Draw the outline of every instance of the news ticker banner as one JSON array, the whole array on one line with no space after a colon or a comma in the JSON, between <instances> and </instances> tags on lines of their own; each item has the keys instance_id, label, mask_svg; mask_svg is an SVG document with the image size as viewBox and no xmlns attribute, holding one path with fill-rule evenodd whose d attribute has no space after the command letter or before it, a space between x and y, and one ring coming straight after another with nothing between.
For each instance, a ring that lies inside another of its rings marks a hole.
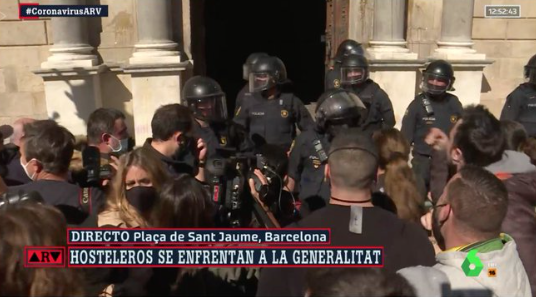
<instances>
[{"instance_id":1,"label":"news ticker banner","mask_svg":"<svg viewBox=\"0 0 536 297\"><path fill-rule=\"evenodd\" d=\"M24 266L29 268L36 267L69 267L73 268L98 267L236 267L384 267L384 252L383 247L266 247L259 246L239 247L224 247L218 246L200 247L91 247L26 247L24 253Z\"/></svg>"},{"instance_id":2,"label":"news ticker banner","mask_svg":"<svg viewBox=\"0 0 536 297\"><path fill-rule=\"evenodd\" d=\"M244 267L248 266L263 267L384 267L384 247L372 246L331 246L331 230L326 228L306 229L289 228L277 229L234 228L228 229L156 229L152 228L138 229L104 228L70 228L66 231L68 247L26 247L24 251L24 267L190 267L216 267L229 266Z\"/></svg>"},{"instance_id":3,"label":"news ticker banner","mask_svg":"<svg viewBox=\"0 0 536 297\"><path fill-rule=\"evenodd\" d=\"M130 245L146 245L150 244L161 245L216 244L263 244L268 245L273 244L284 245L288 244L293 245L331 244L331 230L327 228L303 229L292 228L278 229L242 228L216 229L171 229L153 228L135 229L113 228L69 228L67 231L67 241L69 245L125 244Z\"/></svg>"},{"instance_id":4,"label":"news ticker banner","mask_svg":"<svg viewBox=\"0 0 536 297\"><path fill-rule=\"evenodd\" d=\"M108 5L40 5L37 3L19 3L19 19L37 19L40 17L108 17Z\"/></svg>"}]
</instances>

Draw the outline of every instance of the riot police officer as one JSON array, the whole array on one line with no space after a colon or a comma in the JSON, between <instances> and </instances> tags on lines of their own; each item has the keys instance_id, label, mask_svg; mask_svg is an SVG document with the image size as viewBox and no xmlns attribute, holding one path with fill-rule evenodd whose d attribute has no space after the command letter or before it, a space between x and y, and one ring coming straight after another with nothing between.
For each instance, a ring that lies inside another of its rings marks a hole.
<instances>
[{"instance_id":1,"label":"riot police officer","mask_svg":"<svg viewBox=\"0 0 536 297\"><path fill-rule=\"evenodd\" d=\"M340 66L343 58L351 54L360 55L364 56L364 51L360 43L349 39L342 42L337 49L337 52L332 62L333 64L330 68L326 74L325 79L325 90L327 90L340 87Z\"/></svg>"},{"instance_id":2,"label":"riot police officer","mask_svg":"<svg viewBox=\"0 0 536 297\"><path fill-rule=\"evenodd\" d=\"M529 136L536 137L536 55L533 55L524 68L524 75L527 82L520 85L511 93L508 96L501 113L500 120L512 120L521 123L525 128Z\"/></svg>"},{"instance_id":3,"label":"riot police officer","mask_svg":"<svg viewBox=\"0 0 536 297\"><path fill-rule=\"evenodd\" d=\"M213 158L217 155L226 155L236 152L243 152L253 148L247 141L247 136L244 128L228 120L227 114L226 97L219 84L214 80L205 76L196 76L189 79L185 84L183 90L183 95L184 101L190 109L195 117L194 130L196 137L202 138L205 142L207 146L207 159Z\"/></svg>"},{"instance_id":4,"label":"riot police officer","mask_svg":"<svg viewBox=\"0 0 536 297\"><path fill-rule=\"evenodd\" d=\"M243 65L243 79L247 82L245 86L241 89L237 96L235 103L235 114L241 106L244 99L252 94L249 91L249 77L251 69L252 66L262 57L268 57L269 55L265 53L261 52L257 52L259 53L254 53L250 54Z\"/></svg>"},{"instance_id":5,"label":"riot police officer","mask_svg":"<svg viewBox=\"0 0 536 297\"><path fill-rule=\"evenodd\" d=\"M366 120L362 127L365 132L371 135L374 132L383 128L393 128L396 122L392 104L388 95L379 85L369 78L369 65L368 61L364 56L360 55L351 54L342 59L340 67L340 72L341 86L347 90L353 92L359 97L366 107L368 111L368 115Z\"/></svg>"},{"instance_id":6,"label":"riot police officer","mask_svg":"<svg viewBox=\"0 0 536 297\"><path fill-rule=\"evenodd\" d=\"M455 80L453 68L447 61L441 60L437 60L432 62L428 65L423 73L423 78L421 87L423 92L417 95L415 99L410 103L404 115L402 124L401 131L407 139L413 145L412 156L413 154L412 164L415 174L423 178L428 191L430 182L430 163L433 149L424 140L430 129L434 127L440 129L448 135L449 131L461 115L463 108L458 98L454 95L447 92L454 90L453 85Z\"/></svg>"},{"instance_id":7,"label":"riot police officer","mask_svg":"<svg viewBox=\"0 0 536 297\"><path fill-rule=\"evenodd\" d=\"M327 159L327 155L332 140L338 133L342 133L346 129L359 127L366 118L366 107L354 93L339 88L329 90L320 96L317 102L316 112L316 124L315 128L302 133L297 137L290 154L288 178L288 189L293 192L299 182L299 196L302 203L300 211L303 217L311 212L322 207L329 201L330 195L329 182L325 180L324 169Z\"/></svg>"},{"instance_id":8,"label":"riot police officer","mask_svg":"<svg viewBox=\"0 0 536 297\"><path fill-rule=\"evenodd\" d=\"M282 86L287 83L287 72L284 64L278 57L262 57L252 66L249 81L249 88L252 95L246 100L242 102L242 107L238 109L235 115L234 121L239 124L245 127L248 132L250 138L257 147L265 143L278 145L288 151L292 142L296 135L296 126L302 131L308 130L314 124L309 113L300 99L292 93L282 91Z\"/></svg>"}]
</instances>

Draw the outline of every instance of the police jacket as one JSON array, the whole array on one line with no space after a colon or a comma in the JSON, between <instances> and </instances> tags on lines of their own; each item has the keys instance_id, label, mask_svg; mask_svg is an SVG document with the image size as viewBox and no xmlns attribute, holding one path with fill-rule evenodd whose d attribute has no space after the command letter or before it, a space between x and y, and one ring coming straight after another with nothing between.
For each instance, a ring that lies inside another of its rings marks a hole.
<instances>
[{"instance_id":1,"label":"police jacket","mask_svg":"<svg viewBox=\"0 0 536 297\"><path fill-rule=\"evenodd\" d=\"M314 123L309 113L300 99L291 93L280 93L275 99L265 99L259 93L255 93L242 103L242 107L238 109L235 115L234 122L245 127L252 142L257 146L265 143L278 145L288 150L292 142L296 135L296 125L302 131L310 129Z\"/></svg>"},{"instance_id":2,"label":"police jacket","mask_svg":"<svg viewBox=\"0 0 536 297\"><path fill-rule=\"evenodd\" d=\"M210 159L216 157L219 151L238 152L245 152L253 150L253 146L247 135L247 133L243 127L231 121L216 123L211 123L206 127L201 126L196 120L194 126L194 133L198 138L202 138L206 144L207 148L207 158Z\"/></svg>"},{"instance_id":3,"label":"police jacket","mask_svg":"<svg viewBox=\"0 0 536 297\"><path fill-rule=\"evenodd\" d=\"M321 161L319 153L313 144L313 141L320 140L324 151L327 155L330 145L327 135L317 133L313 128L302 133L297 137L290 154L288 176L295 180L299 185L299 194L300 200L305 203L313 205L306 205L310 210L314 210L323 206L330 200L330 185L325 179L324 173L325 163Z\"/></svg>"},{"instance_id":4,"label":"police jacket","mask_svg":"<svg viewBox=\"0 0 536 297\"><path fill-rule=\"evenodd\" d=\"M500 120L510 120L519 122L524 126L529 136L536 137L536 88L535 84L525 83L518 86L513 92L509 94L501 113Z\"/></svg>"},{"instance_id":5,"label":"police jacket","mask_svg":"<svg viewBox=\"0 0 536 297\"><path fill-rule=\"evenodd\" d=\"M413 155L423 155L429 157L432 155L432 149L424 140L430 129L434 127L439 129L448 134L451 128L461 116L463 108L458 98L454 95L446 93L442 99L438 100L428 99L433 110L433 114L429 114L426 110L423 99L428 95L421 93L411 102L407 109L403 118L401 131L409 142L413 145Z\"/></svg>"},{"instance_id":6,"label":"police jacket","mask_svg":"<svg viewBox=\"0 0 536 297\"><path fill-rule=\"evenodd\" d=\"M376 131L386 128L391 128L395 126L396 122L392 103L387 93L376 83L373 80L369 79L360 86L352 88L351 91L355 93L361 100L367 108L368 112L367 118L363 126L363 130L367 133L371 134Z\"/></svg>"},{"instance_id":7,"label":"police jacket","mask_svg":"<svg viewBox=\"0 0 536 297\"><path fill-rule=\"evenodd\" d=\"M242 105L245 100L247 100L247 98L251 96L251 93L249 91L249 84L246 84L239 92L236 99L235 103L235 107L234 111L235 115L236 113Z\"/></svg>"}]
</instances>

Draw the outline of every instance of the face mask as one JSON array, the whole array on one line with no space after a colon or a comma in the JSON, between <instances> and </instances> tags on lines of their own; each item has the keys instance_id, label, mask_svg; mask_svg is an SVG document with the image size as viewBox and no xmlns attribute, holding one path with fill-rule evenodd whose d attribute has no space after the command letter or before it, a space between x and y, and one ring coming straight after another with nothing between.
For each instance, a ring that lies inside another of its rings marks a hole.
<instances>
[{"instance_id":1,"label":"face mask","mask_svg":"<svg viewBox=\"0 0 536 297\"><path fill-rule=\"evenodd\" d=\"M126 153L128 151L129 147L129 138L127 138L120 140L121 148L122 149L118 152L121 153Z\"/></svg>"},{"instance_id":2,"label":"face mask","mask_svg":"<svg viewBox=\"0 0 536 297\"><path fill-rule=\"evenodd\" d=\"M439 218L438 220L437 215L439 209L435 209L433 213L432 222L432 233L437 243L437 244L441 250L445 250L445 240L442 234L441 233L441 227L443 226L444 222L439 222Z\"/></svg>"},{"instance_id":3,"label":"face mask","mask_svg":"<svg viewBox=\"0 0 536 297\"><path fill-rule=\"evenodd\" d=\"M25 173L28 177L30 180L34 181L34 178L36 174L36 172L34 172L31 176L29 173L27 167L30 162L34 160L37 161L36 159L32 159L25 164L23 164L22 159L20 159L20 163Z\"/></svg>"},{"instance_id":4,"label":"face mask","mask_svg":"<svg viewBox=\"0 0 536 297\"><path fill-rule=\"evenodd\" d=\"M118 147L114 148L109 143L108 146L111 150L112 152L117 153L121 152L123 149L123 141L118 139L113 136L110 135L111 139L114 140L118 143ZM128 147L128 143L127 141L127 145ZM128 139L127 140L128 142Z\"/></svg>"},{"instance_id":5,"label":"face mask","mask_svg":"<svg viewBox=\"0 0 536 297\"><path fill-rule=\"evenodd\" d=\"M158 196L156 189L153 187L146 187L138 186L126 191L126 198L130 205L131 205L142 214L146 214L150 210L154 204Z\"/></svg>"}]
</instances>

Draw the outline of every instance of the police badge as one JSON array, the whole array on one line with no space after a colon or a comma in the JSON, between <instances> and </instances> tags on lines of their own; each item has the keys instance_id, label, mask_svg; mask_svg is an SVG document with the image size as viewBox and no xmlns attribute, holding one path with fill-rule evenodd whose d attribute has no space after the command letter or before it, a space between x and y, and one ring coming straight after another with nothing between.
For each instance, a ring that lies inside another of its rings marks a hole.
<instances>
[{"instance_id":1,"label":"police badge","mask_svg":"<svg viewBox=\"0 0 536 297\"><path fill-rule=\"evenodd\" d=\"M451 118L450 119L451 123L453 123L453 124L457 122L458 118L458 116L454 115L449 117Z\"/></svg>"},{"instance_id":2,"label":"police badge","mask_svg":"<svg viewBox=\"0 0 536 297\"><path fill-rule=\"evenodd\" d=\"M221 136L223 137L220 137L220 145L222 146L226 146L227 142L227 138L225 136Z\"/></svg>"},{"instance_id":3,"label":"police badge","mask_svg":"<svg viewBox=\"0 0 536 297\"><path fill-rule=\"evenodd\" d=\"M338 79L334 79L333 83L335 88L339 88L340 86L340 80Z\"/></svg>"},{"instance_id":4,"label":"police badge","mask_svg":"<svg viewBox=\"0 0 536 297\"><path fill-rule=\"evenodd\" d=\"M282 118L287 118L288 116L288 111L284 109L282 111L281 109L281 114Z\"/></svg>"}]
</instances>

